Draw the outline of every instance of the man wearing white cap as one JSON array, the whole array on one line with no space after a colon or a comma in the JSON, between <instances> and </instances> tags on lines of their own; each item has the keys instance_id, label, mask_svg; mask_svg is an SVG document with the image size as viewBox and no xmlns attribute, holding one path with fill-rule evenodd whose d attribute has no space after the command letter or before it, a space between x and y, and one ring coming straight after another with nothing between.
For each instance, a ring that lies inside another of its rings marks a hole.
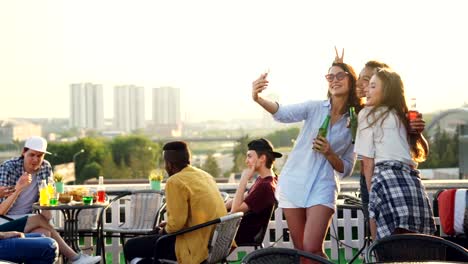
<instances>
[{"instance_id":1,"label":"man wearing white cap","mask_svg":"<svg viewBox=\"0 0 468 264\"><path fill-rule=\"evenodd\" d=\"M26 140L21 156L6 161L0 165L0 186L18 186L7 198L0 199L0 214L6 214L15 220L0 226L0 229L6 225L9 225L5 231L36 231L40 232L45 231L59 243L59 251L70 260L72 264L94 264L100 262L101 256L91 256L73 251L63 240L58 233L49 226L48 221L51 217L50 211L43 210L40 215L25 217L25 215L32 213L32 204L38 201L39 197L38 187L42 179L48 180L53 174L50 163L44 159L45 153L50 154L47 150L47 142L44 138L37 136L33 136ZM0 218L0 225L3 221Z\"/></svg>"},{"instance_id":2,"label":"man wearing white cap","mask_svg":"<svg viewBox=\"0 0 468 264\"><path fill-rule=\"evenodd\" d=\"M20 193L14 192L10 195L15 196L15 199L7 199L12 202L7 214L7 215L18 218L14 216L23 216L32 213L32 204L38 201L38 187L42 179L48 180L49 177L52 176L52 168L49 162L44 159L45 153L50 154L47 150L47 142L44 138L37 136L33 136L26 140L21 156L6 161L0 165L0 186L15 186L17 182L20 178L26 178L32 183ZM45 215L47 219L50 219L50 213ZM2 198L0 202L4 202L5 198Z\"/></svg>"}]
</instances>

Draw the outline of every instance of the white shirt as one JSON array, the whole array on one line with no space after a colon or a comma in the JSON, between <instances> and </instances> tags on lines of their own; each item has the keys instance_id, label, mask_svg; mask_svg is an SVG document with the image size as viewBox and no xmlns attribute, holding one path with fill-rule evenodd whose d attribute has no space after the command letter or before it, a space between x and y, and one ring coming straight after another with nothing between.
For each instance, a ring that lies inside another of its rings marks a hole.
<instances>
[{"instance_id":1,"label":"white shirt","mask_svg":"<svg viewBox=\"0 0 468 264\"><path fill-rule=\"evenodd\" d=\"M339 120L328 128L327 138L333 150L343 162L344 168L344 173L336 172L331 165L322 154L312 150L313 140L317 136L318 130L331 109L330 100L325 101L308 101L303 103L290 105L280 105L278 110L273 116L277 121L285 123L299 122L304 121L304 124L293 148L281 172L278 183L277 191L280 190L292 204L298 207L307 208L318 204L327 205L334 204L339 190L338 179L351 175L355 160L355 158L350 131L347 127L347 113L342 116Z\"/></svg>"},{"instance_id":2,"label":"white shirt","mask_svg":"<svg viewBox=\"0 0 468 264\"><path fill-rule=\"evenodd\" d=\"M416 165L412 159L408 142L406 129L399 119L395 111L390 111L386 118L378 120L372 127L368 126L388 108L386 107L381 107L373 114L368 117L368 114L372 108L370 107L366 107L360 111L359 116L357 137L356 135L355 152L359 155L374 159L374 163L391 160L398 161L414 166Z\"/></svg>"}]
</instances>

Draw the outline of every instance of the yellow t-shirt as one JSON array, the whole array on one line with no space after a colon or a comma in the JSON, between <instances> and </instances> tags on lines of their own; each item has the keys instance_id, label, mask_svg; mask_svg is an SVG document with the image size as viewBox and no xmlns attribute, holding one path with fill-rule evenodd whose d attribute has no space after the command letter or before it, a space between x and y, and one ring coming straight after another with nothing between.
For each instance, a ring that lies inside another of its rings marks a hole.
<instances>
[{"instance_id":1,"label":"yellow t-shirt","mask_svg":"<svg viewBox=\"0 0 468 264\"><path fill-rule=\"evenodd\" d=\"M165 230L169 233L193 226L227 215L226 209L215 181L212 176L204 171L188 165L187 167L170 177L167 181L165 188L168 218ZM176 240L175 251L178 262L184 264L197 264L203 262L208 256L208 243L215 226L210 226L201 229L177 236Z\"/></svg>"}]
</instances>

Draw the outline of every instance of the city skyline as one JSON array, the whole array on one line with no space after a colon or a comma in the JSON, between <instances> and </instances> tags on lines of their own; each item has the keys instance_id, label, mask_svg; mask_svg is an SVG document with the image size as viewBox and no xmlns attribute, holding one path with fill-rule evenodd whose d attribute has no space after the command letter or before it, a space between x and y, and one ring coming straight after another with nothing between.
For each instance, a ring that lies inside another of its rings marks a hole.
<instances>
[{"instance_id":1,"label":"city skyline","mask_svg":"<svg viewBox=\"0 0 468 264\"><path fill-rule=\"evenodd\" d=\"M153 88L168 86L180 88L182 121L226 120L242 118L262 118L263 112L251 99L251 84L263 71L270 70L270 86L266 92L277 94L281 103L301 102L307 99L320 100L325 99L327 86L324 76L334 56L334 46L345 49L345 60L359 72L366 60L375 59L385 61L401 74L409 97L416 96L420 112L429 112L458 107L468 102L468 80L464 78L464 62L468 60L468 39L461 33L467 30L468 18L464 13L468 6L464 1L424 1L424 13L419 2L393 1L389 4L371 1L344 1L324 2L296 1L290 2L257 0L232 2L211 0L189 1L98 1L18 1L0 2L0 29L2 33L2 48L0 52L0 86L5 93L0 113L0 118L28 117L33 118L66 118L71 115L68 88L71 83L93 83L103 85L104 119L113 118L113 87L130 83L144 88L144 94L150 95ZM148 120L152 116L151 97L145 96L145 115Z\"/></svg>"}]
</instances>

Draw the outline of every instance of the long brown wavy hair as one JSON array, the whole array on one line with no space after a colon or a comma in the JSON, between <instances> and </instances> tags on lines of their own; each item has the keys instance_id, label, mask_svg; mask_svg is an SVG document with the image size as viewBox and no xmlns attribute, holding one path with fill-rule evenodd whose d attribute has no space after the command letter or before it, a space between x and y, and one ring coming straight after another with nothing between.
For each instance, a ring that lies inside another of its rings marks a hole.
<instances>
[{"instance_id":1,"label":"long brown wavy hair","mask_svg":"<svg viewBox=\"0 0 468 264\"><path fill-rule=\"evenodd\" d=\"M421 162L425 160L429 151L429 147L426 140L421 133L414 134L412 133L408 133L410 129L409 121L407 117L408 109L405 98L404 85L399 75L395 72L389 69L377 69L375 75L382 81L382 98L369 112L367 116L368 120L371 115L375 117L368 127L370 127L376 124L380 120L382 125L383 121L388 117L389 113L393 110L395 111L401 124L403 124L407 132L407 135L413 160L417 162ZM377 116L376 111L383 105L388 108Z\"/></svg>"},{"instance_id":2,"label":"long brown wavy hair","mask_svg":"<svg viewBox=\"0 0 468 264\"><path fill-rule=\"evenodd\" d=\"M349 94L347 102L347 106L346 109L348 109L352 106L355 107L356 113L360 111L362 108L362 106L358 97L357 98L356 90L356 86L357 76L353 68L349 65L345 63L342 63L334 62L330 68L334 66L339 67L344 71L348 73L350 87L349 88ZM327 93L327 97L330 98L331 96L330 92L328 91Z\"/></svg>"}]
</instances>

